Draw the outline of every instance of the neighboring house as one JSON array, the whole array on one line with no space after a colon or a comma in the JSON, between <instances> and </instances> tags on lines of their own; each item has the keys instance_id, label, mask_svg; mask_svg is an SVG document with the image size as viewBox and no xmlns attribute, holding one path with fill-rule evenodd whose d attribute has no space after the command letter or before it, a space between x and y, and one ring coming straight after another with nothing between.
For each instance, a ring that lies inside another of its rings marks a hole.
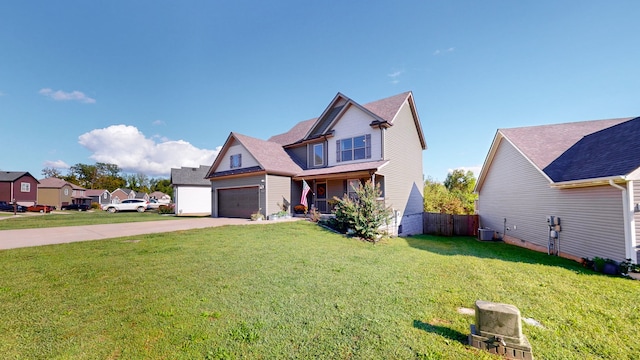
<instances>
[{"instance_id":1,"label":"neighboring house","mask_svg":"<svg viewBox=\"0 0 640 360\"><path fill-rule=\"evenodd\" d=\"M185 167L178 169L171 169L171 182L173 189L175 212L176 215L211 215L211 182L205 178L210 167L202 165L199 168Z\"/></svg>"},{"instance_id":2,"label":"neighboring house","mask_svg":"<svg viewBox=\"0 0 640 360\"><path fill-rule=\"evenodd\" d=\"M38 180L32 176L29 172L11 171L0 171L0 201L5 201L9 204L15 200L19 205L29 206L37 203L38 197Z\"/></svg>"},{"instance_id":3,"label":"neighboring house","mask_svg":"<svg viewBox=\"0 0 640 360\"><path fill-rule=\"evenodd\" d=\"M547 223L547 216L560 217L559 232L554 248L562 256L574 259L600 257L620 261L630 258L637 262L637 235L640 229L640 145L640 118L625 118L505 129L498 129L477 181L478 209L481 225L494 230L507 242L547 252L547 246L554 234Z\"/></svg>"},{"instance_id":4,"label":"neighboring house","mask_svg":"<svg viewBox=\"0 0 640 360\"><path fill-rule=\"evenodd\" d=\"M45 205L52 205L59 209L63 206L75 203L82 204L88 204L90 200L84 193L85 189L62 179L54 177L41 179L37 189L38 193L38 203Z\"/></svg>"},{"instance_id":5,"label":"neighboring house","mask_svg":"<svg viewBox=\"0 0 640 360\"><path fill-rule=\"evenodd\" d=\"M154 199L158 201L159 203L163 204L167 204L171 203L171 196L162 192L158 191L155 191L148 195L150 199Z\"/></svg>"},{"instance_id":6,"label":"neighboring house","mask_svg":"<svg viewBox=\"0 0 640 360\"><path fill-rule=\"evenodd\" d=\"M119 203L124 200L129 199L135 199L136 194L134 190L128 189L121 189L119 188L111 192L111 203Z\"/></svg>"},{"instance_id":7,"label":"neighboring house","mask_svg":"<svg viewBox=\"0 0 640 360\"><path fill-rule=\"evenodd\" d=\"M422 153L426 146L420 122L411 91L362 105L342 94L338 93L318 118L300 122L285 133L273 136L266 141L231 132L206 177L211 179L212 217L248 217L258 211L267 216L279 212L284 205L290 213L293 207L301 202L304 182L310 187L307 197L307 203L322 213L331 213L330 199L352 193L352 187L369 180L380 186L382 193L380 200L395 211L388 229L393 234L406 235L422 233L423 189Z\"/></svg>"},{"instance_id":8,"label":"neighboring house","mask_svg":"<svg viewBox=\"0 0 640 360\"><path fill-rule=\"evenodd\" d=\"M72 194L72 203L75 204L79 204L90 205L91 203L91 198L87 196L86 195L85 193L86 189L79 186L75 184L71 184L73 189Z\"/></svg>"},{"instance_id":9,"label":"neighboring house","mask_svg":"<svg viewBox=\"0 0 640 360\"><path fill-rule=\"evenodd\" d=\"M142 199L148 202L150 198L148 194L147 193L143 193L139 192L135 194L135 199Z\"/></svg>"},{"instance_id":10,"label":"neighboring house","mask_svg":"<svg viewBox=\"0 0 640 360\"><path fill-rule=\"evenodd\" d=\"M111 194L108 190L104 189L88 189L85 191L85 195L89 198L90 198L92 203L98 203L100 206L110 204L111 202Z\"/></svg>"}]
</instances>

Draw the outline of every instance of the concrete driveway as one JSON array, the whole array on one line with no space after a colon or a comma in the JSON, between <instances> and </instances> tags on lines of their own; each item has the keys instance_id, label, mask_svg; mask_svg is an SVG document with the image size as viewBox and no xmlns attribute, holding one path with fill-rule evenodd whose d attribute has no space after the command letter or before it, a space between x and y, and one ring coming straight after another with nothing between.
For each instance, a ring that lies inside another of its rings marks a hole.
<instances>
[{"instance_id":1,"label":"concrete driveway","mask_svg":"<svg viewBox=\"0 0 640 360\"><path fill-rule=\"evenodd\" d=\"M274 221L268 221L256 222L245 219L217 218L205 217L207 218L184 218L160 221L93 225L64 227L14 230L0 230L0 249L7 249L36 246L67 243L73 242L104 239L136 235L169 232L192 229L214 227L226 225L245 225L274 223ZM296 221L300 219L277 220L278 222L287 221Z\"/></svg>"}]
</instances>

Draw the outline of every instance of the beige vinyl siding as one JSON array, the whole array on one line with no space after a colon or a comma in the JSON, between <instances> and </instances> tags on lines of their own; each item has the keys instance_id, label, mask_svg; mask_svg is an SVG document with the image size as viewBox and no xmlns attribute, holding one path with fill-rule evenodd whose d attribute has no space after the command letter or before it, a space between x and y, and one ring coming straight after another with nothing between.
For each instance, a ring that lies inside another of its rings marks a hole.
<instances>
[{"instance_id":1,"label":"beige vinyl siding","mask_svg":"<svg viewBox=\"0 0 640 360\"><path fill-rule=\"evenodd\" d=\"M294 148L290 148L286 150L293 157L295 161L300 163L301 164L303 168L307 168L307 145L302 145L304 146L299 146Z\"/></svg>"},{"instance_id":2,"label":"beige vinyl siding","mask_svg":"<svg viewBox=\"0 0 640 360\"><path fill-rule=\"evenodd\" d=\"M231 170L230 156L234 155L241 154L241 164L240 168L247 168L257 166L260 164L257 161L245 147L237 141L235 139L232 144L224 154L221 154L218 156L222 156L220 163L214 171L219 172Z\"/></svg>"},{"instance_id":3,"label":"beige vinyl siding","mask_svg":"<svg viewBox=\"0 0 640 360\"><path fill-rule=\"evenodd\" d=\"M380 136L379 135L379 129L370 127L370 123L374 120L369 114L367 114L355 106L351 106L348 110L333 127L334 135L327 143L328 165L331 166L362 162L375 161L382 159ZM338 162L336 158L336 141L360 136L371 135L371 157L366 159L343 161Z\"/></svg>"},{"instance_id":4,"label":"beige vinyl siding","mask_svg":"<svg viewBox=\"0 0 640 360\"><path fill-rule=\"evenodd\" d=\"M267 200L264 209L265 213L268 215L279 212L281 209L278 205L286 204L288 213L292 213L292 208L298 203L293 204L291 197L291 179L288 177L272 175L267 175L266 186L265 185Z\"/></svg>"},{"instance_id":5,"label":"beige vinyl siding","mask_svg":"<svg viewBox=\"0 0 640 360\"><path fill-rule=\"evenodd\" d=\"M422 233L423 191L422 146L417 131L409 104L405 103L394 121L393 126L384 131L384 159L390 162L378 172L384 176L385 204L401 212L402 216L403 233L399 235ZM420 220L416 220L419 216Z\"/></svg>"},{"instance_id":6,"label":"beige vinyl siding","mask_svg":"<svg viewBox=\"0 0 640 360\"><path fill-rule=\"evenodd\" d=\"M212 181L211 192L211 201L212 207L211 211L212 217L218 217L218 206L217 191L218 189L233 188L247 187L254 186L259 186L262 180L266 179L264 175L254 175L256 176L237 177L226 179L217 179ZM265 204L265 192L264 190L260 192L260 204ZM263 210L263 214L265 214L264 209Z\"/></svg>"},{"instance_id":7,"label":"beige vinyl siding","mask_svg":"<svg viewBox=\"0 0 640 360\"><path fill-rule=\"evenodd\" d=\"M549 181L506 140L499 144L483 185L479 192L478 209L481 227L493 228L501 238L507 227L506 235L537 245L547 247L549 230L546 220L547 215L559 216L561 221L561 231L559 235L560 251L578 257L606 257L618 260L624 260L625 249L621 191L610 186L587 187L570 189L551 188Z\"/></svg>"}]
</instances>

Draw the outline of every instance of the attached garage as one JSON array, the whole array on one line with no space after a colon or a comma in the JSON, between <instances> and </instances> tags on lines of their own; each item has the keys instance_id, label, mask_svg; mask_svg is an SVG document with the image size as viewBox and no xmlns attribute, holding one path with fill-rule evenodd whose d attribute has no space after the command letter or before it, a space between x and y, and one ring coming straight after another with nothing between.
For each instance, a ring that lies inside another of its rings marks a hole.
<instances>
[{"instance_id":1,"label":"attached garage","mask_svg":"<svg viewBox=\"0 0 640 360\"><path fill-rule=\"evenodd\" d=\"M259 206L259 187L254 187L233 188L225 189L217 189L218 207L218 217L246 218L250 218L252 213L258 212Z\"/></svg>"}]
</instances>

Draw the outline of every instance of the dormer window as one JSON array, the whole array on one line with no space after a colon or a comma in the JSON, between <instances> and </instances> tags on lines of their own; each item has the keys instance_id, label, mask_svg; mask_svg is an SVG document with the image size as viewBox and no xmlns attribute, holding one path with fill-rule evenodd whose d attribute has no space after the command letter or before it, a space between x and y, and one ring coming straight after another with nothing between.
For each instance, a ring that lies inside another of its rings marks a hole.
<instances>
[{"instance_id":1,"label":"dormer window","mask_svg":"<svg viewBox=\"0 0 640 360\"><path fill-rule=\"evenodd\" d=\"M230 169L239 168L242 166L241 161L241 154L235 154L230 156Z\"/></svg>"},{"instance_id":2,"label":"dormer window","mask_svg":"<svg viewBox=\"0 0 640 360\"><path fill-rule=\"evenodd\" d=\"M371 158L371 136L369 134L345 139L337 140L336 145L336 161L338 162L356 160L367 159Z\"/></svg>"}]
</instances>

